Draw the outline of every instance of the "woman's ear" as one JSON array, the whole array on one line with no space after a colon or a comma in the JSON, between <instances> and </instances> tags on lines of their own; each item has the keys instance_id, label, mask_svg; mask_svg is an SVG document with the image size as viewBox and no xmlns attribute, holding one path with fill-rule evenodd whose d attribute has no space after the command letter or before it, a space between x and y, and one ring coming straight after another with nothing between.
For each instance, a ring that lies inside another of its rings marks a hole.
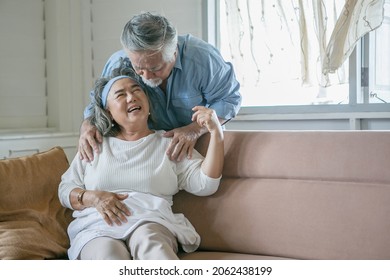
<instances>
[{"instance_id":1,"label":"woman's ear","mask_svg":"<svg viewBox=\"0 0 390 280\"><path fill-rule=\"evenodd\" d=\"M111 113L109 109L106 109L106 112L110 119L113 121L113 118Z\"/></svg>"},{"instance_id":2,"label":"woman's ear","mask_svg":"<svg viewBox=\"0 0 390 280\"><path fill-rule=\"evenodd\" d=\"M111 113L110 112L108 108L106 111L106 112L111 122L111 127L114 127L115 126L115 122L114 118L113 118Z\"/></svg>"},{"instance_id":3,"label":"woman's ear","mask_svg":"<svg viewBox=\"0 0 390 280\"><path fill-rule=\"evenodd\" d=\"M106 109L107 116L108 116L113 124L115 121L109 109Z\"/></svg>"}]
</instances>

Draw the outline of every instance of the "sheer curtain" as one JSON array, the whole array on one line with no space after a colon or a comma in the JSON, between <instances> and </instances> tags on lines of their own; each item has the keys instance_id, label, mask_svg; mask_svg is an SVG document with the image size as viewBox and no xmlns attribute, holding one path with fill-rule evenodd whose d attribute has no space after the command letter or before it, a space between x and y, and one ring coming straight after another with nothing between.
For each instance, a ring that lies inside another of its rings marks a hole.
<instances>
[{"instance_id":1,"label":"sheer curtain","mask_svg":"<svg viewBox=\"0 0 390 280\"><path fill-rule=\"evenodd\" d=\"M345 4L341 13L337 21L328 44L323 61L323 69L324 73L332 72L338 69L345 60L352 52L358 40L367 33L379 27L383 21L384 13L384 0L348 0Z\"/></svg>"},{"instance_id":2,"label":"sheer curtain","mask_svg":"<svg viewBox=\"0 0 390 280\"><path fill-rule=\"evenodd\" d=\"M309 86L313 85L325 87L348 82L348 66L345 62L353 50L357 41L366 33L380 26L383 19L383 10L384 0L348 0L344 2L339 0L242 0L226 0L221 2L221 8L225 13L229 44L220 47L226 50L237 72L238 78L243 85L263 83L261 81L274 82L292 80L299 80L304 85Z\"/></svg>"}]
</instances>

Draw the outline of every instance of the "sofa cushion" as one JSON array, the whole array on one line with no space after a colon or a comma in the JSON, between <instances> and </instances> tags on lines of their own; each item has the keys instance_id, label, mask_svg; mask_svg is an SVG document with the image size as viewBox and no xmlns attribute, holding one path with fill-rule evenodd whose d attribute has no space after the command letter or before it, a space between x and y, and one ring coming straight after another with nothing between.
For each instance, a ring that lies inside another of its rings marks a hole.
<instances>
[{"instance_id":1,"label":"sofa cushion","mask_svg":"<svg viewBox=\"0 0 390 280\"><path fill-rule=\"evenodd\" d=\"M191 253L181 252L180 251L178 255L181 260L290 260L287 258L276 257L265 255L252 254L238 253L229 252L207 251L196 251Z\"/></svg>"},{"instance_id":2,"label":"sofa cushion","mask_svg":"<svg viewBox=\"0 0 390 280\"><path fill-rule=\"evenodd\" d=\"M56 147L48 151L28 156L12 159L0 160L0 259L43 259L66 258L67 249L69 245L69 240L67 234L67 227L71 219L71 211L65 208L59 203L58 194L58 186L62 175L70 165L62 148Z\"/></svg>"},{"instance_id":3,"label":"sofa cushion","mask_svg":"<svg viewBox=\"0 0 390 280\"><path fill-rule=\"evenodd\" d=\"M198 197L183 191L174 196L173 212L184 214L197 230L201 237L200 251L226 252L298 259L390 259L390 189L388 185L382 184L274 179L248 178L223 178L219 189L215 194L205 197Z\"/></svg>"}]
</instances>

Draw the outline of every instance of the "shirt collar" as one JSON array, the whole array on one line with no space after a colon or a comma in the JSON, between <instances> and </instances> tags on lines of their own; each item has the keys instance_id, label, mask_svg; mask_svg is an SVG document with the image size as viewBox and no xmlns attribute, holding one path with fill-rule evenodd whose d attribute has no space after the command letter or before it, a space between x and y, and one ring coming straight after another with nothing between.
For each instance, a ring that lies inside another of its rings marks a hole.
<instances>
[{"instance_id":1,"label":"shirt collar","mask_svg":"<svg viewBox=\"0 0 390 280\"><path fill-rule=\"evenodd\" d=\"M176 68L182 70L181 57L181 53L180 46L178 46L176 58L174 68Z\"/></svg>"}]
</instances>

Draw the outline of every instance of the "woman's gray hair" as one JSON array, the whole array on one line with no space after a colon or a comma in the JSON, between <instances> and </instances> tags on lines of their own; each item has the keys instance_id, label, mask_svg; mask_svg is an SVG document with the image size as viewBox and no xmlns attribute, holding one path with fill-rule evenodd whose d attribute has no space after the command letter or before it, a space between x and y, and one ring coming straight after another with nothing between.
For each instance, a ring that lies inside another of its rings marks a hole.
<instances>
[{"instance_id":1,"label":"woman's gray hair","mask_svg":"<svg viewBox=\"0 0 390 280\"><path fill-rule=\"evenodd\" d=\"M165 62L169 62L173 61L175 52L177 47L177 30L165 17L147 12L134 16L124 27L121 36L121 43L124 48L131 52L149 51L156 52L161 52Z\"/></svg>"},{"instance_id":2,"label":"woman's gray hair","mask_svg":"<svg viewBox=\"0 0 390 280\"><path fill-rule=\"evenodd\" d=\"M91 124L95 126L100 133L104 136L116 136L120 132L120 128L118 124L113 120L107 110L103 107L102 102L102 96L103 90L105 86L112 78L123 75L127 76L138 83L148 98L150 111L149 122L153 124L155 122L153 118L153 105L150 101L149 92L138 75L134 71L125 60L121 60L119 67L114 69L110 77L102 77L96 80L93 91L92 112L90 119Z\"/></svg>"}]
</instances>

